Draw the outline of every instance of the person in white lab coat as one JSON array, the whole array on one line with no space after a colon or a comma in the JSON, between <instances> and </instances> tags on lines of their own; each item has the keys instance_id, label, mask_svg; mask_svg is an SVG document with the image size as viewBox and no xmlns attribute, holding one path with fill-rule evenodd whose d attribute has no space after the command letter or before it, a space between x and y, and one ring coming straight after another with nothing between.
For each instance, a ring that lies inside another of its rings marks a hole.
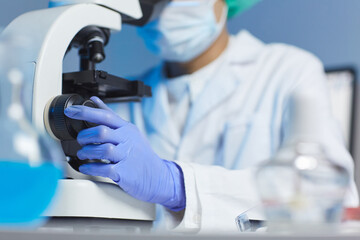
<instances>
[{"instance_id":1,"label":"person in white lab coat","mask_svg":"<svg viewBox=\"0 0 360 240\"><path fill-rule=\"evenodd\" d=\"M70 117L94 122L104 125L81 132L77 140L85 147L77 153L80 159L108 158L113 164L106 165L90 164L79 168L83 173L111 178L131 195L141 200L158 203L167 208L166 220L174 229L186 232L211 231L236 231L234 220L237 215L259 205L259 198L255 183L254 172L259 163L272 158L289 136L288 127L291 123L289 98L296 93L304 91L311 94L319 107L319 121L325 131L317 138L324 146L329 158L343 165L353 175L353 161L344 146L339 129L331 116L325 76L322 64L315 56L297 48L283 44L265 44L244 30L230 37L225 26L228 13L241 12L257 2L253 0L230 1L216 0L202 0L186 1L178 0L167 6L159 19L139 30L150 50L162 57L164 61L145 75L142 80L153 87L153 98L144 99L142 103L122 104L116 109L118 116L96 98L92 98L102 109L92 109L81 107L68 108L65 113ZM359 203L353 179L347 195L347 205L354 206ZM135 124L128 124L124 119Z\"/></svg>"}]
</instances>

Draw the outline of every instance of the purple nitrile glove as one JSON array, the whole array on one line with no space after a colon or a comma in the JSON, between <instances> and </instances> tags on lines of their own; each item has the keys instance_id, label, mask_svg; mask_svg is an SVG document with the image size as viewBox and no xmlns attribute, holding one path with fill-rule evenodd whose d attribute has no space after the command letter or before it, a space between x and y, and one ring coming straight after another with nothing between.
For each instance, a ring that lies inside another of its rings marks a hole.
<instances>
[{"instance_id":1,"label":"purple nitrile glove","mask_svg":"<svg viewBox=\"0 0 360 240\"><path fill-rule=\"evenodd\" d=\"M115 182L126 192L130 195L140 200L160 204L168 208L173 211L179 211L185 208L186 202L183 174L181 168L173 162L161 159L155 154L147 140L139 131L136 126L124 120L116 114L109 108L97 97L92 97L91 100L96 103L99 108L92 108L84 106L74 106L68 107L65 111L65 115L71 118L91 122L100 125L95 127L83 130L78 135L77 140L83 147L78 151L77 155L80 160L93 159L104 159L109 160L112 164L95 163L87 164L80 166L80 171L85 174L110 178Z\"/></svg>"}]
</instances>

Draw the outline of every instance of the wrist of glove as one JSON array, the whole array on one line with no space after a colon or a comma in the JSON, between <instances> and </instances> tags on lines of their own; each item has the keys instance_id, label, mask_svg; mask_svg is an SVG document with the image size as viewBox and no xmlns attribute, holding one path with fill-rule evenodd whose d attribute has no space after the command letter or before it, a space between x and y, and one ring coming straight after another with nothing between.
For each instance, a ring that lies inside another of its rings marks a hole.
<instances>
[{"instance_id":1,"label":"wrist of glove","mask_svg":"<svg viewBox=\"0 0 360 240\"><path fill-rule=\"evenodd\" d=\"M185 208L186 202L183 174L181 169L176 163L159 158L153 151L146 139L134 125L124 120L116 114L109 108L97 97L92 97L91 100L95 102L99 108L91 108L84 106L74 106L70 107L65 110L65 115L71 118L90 122L100 125L95 127L83 130L78 135L77 140L83 148L76 154L80 160L86 160L107 159L111 164L96 163L86 164L80 167L80 171L85 174L110 178L115 182L126 192L130 195L140 200L148 202L161 204L173 211L179 211Z\"/></svg>"}]
</instances>

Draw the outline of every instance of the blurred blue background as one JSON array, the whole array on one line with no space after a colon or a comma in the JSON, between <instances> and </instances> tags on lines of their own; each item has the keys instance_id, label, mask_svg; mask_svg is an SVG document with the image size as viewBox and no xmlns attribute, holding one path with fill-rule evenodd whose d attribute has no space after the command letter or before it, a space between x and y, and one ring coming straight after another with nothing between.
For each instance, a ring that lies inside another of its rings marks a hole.
<instances>
[{"instance_id":1,"label":"blurred blue background","mask_svg":"<svg viewBox=\"0 0 360 240\"><path fill-rule=\"evenodd\" d=\"M323 61L326 67L330 67L346 65L352 65L360 69L360 0L263 0L261 3L251 10L229 22L229 29L231 33L235 34L242 29L247 29L253 34L265 42L282 42L291 44L313 52L316 55ZM125 75L137 75L142 71L156 64L159 60L152 56L145 48L142 41L136 34L134 27L125 26L122 32L114 35L107 51L108 57L106 63L101 67L116 74Z\"/></svg>"},{"instance_id":2,"label":"blurred blue background","mask_svg":"<svg viewBox=\"0 0 360 240\"><path fill-rule=\"evenodd\" d=\"M267 43L274 42L281 42L291 44L307 50L318 56L327 68L346 66L353 66L356 70L360 71L360 0L264 0L254 8L229 22L230 32L234 34L243 29L247 29L254 35ZM99 68L120 76L131 76L138 75L158 62L157 58L153 56L146 50L142 41L136 34L134 27L124 26L122 32L114 34L107 49L107 60ZM25 12L37 9L46 8L48 4L48 0L0 0L1 5L0 26L4 27L17 16ZM78 64L75 51L65 60L65 71L77 70ZM360 143L360 124L357 123L355 143ZM355 159L360 163L360 148L355 148ZM357 172L360 173L360 164L357 165ZM360 104L358 104L357 112L359 117Z\"/></svg>"},{"instance_id":3,"label":"blurred blue background","mask_svg":"<svg viewBox=\"0 0 360 240\"><path fill-rule=\"evenodd\" d=\"M327 67L347 65L352 65L358 69L360 68L360 0L264 0L251 10L229 22L230 32L234 34L244 28L265 42L280 42L292 44L312 52L320 58ZM117 75L136 75L156 64L159 60L146 51L141 39L136 34L134 27L124 26L122 33L114 34L107 49L107 61L100 67ZM48 0L19 0L13 1L1 0L0 26L4 27L16 16L28 11L47 7ZM69 71L77 68L77 62L74 57L68 57L65 66L65 70Z\"/></svg>"}]
</instances>

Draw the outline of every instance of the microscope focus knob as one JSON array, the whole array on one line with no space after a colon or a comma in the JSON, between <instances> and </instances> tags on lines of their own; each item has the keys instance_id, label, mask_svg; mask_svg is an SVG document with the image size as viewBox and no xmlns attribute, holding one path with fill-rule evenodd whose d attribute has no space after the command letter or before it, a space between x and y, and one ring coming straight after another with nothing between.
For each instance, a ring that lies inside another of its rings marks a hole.
<instances>
[{"instance_id":1,"label":"microscope focus knob","mask_svg":"<svg viewBox=\"0 0 360 240\"><path fill-rule=\"evenodd\" d=\"M75 94L66 94L55 97L51 100L45 110L44 115L44 120L45 126L50 135L62 141L67 140L76 140L78 134L81 130L92 127L97 126L97 125L89 122L77 120L72 119L67 117L64 113L64 111L67 107L75 105L82 105L97 108L96 104L90 100L86 100L79 95Z\"/></svg>"}]
</instances>

